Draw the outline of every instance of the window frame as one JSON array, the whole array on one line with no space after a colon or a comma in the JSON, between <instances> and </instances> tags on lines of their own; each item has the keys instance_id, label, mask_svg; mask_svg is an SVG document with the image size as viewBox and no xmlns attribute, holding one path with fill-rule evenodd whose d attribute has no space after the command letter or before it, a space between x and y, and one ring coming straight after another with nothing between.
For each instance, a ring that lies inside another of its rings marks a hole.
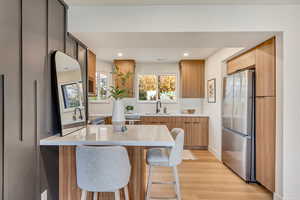
<instances>
[{"instance_id":1,"label":"window frame","mask_svg":"<svg viewBox=\"0 0 300 200\"><path fill-rule=\"evenodd\" d=\"M91 99L88 97L88 101L89 103L98 104L108 104L110 103L109 92L108 90L107 97L106 99L99 99L95 100ZM107 76L107 86L109 90L111 78L111 74L109 72L105 71L97 71L95 72L101 74L101 73ZM96 83L97 85L97 81L96 79Z\"/></svg>"},{"instance_id":2,"label":"window frame","mask_svg":"<svg viewBox=\"0 0 300 200\"><path fill-rule=\"evenodd\" d=\"M80 87L79 83L83 84L82 81L72 81L68 82L64 82L59 84L59 95L62 100L63 98L63 103L61 100L60 103L60 107L63 113L73 112L75 108L71 107L73 108L65 108L65 98L63 92L63 86L68 85L76 84L79 88ZM82 99L80 97L79 100L80 104L79 108L82 109L84 108ZM79 92L83 92L81 91L79 90ZM83 85L80 86L83 87ZM80 94L83 95L83 94L84 93Z\"/></svg>"},{"instance_id":3,"label":"window frame","mask_svg":"<svg viewBox=\"0 0 300 200\"><path fill-rule=\"evenodd\" d=\"M161 103L168 104L178 104L179 90L179 80L178 78L179 76L177 72L165 72L149 73L145 72L143 73L138 73L136 77L136 97L137 103L144 104L154 104L158 101L161 101ZM140 100L139 97L139 77L145 75L152 75L156 76L157 80L157 89L156 100ZM177 98L173 101L169 101L158 99L159 95L159 76L175 76L175 98Z\"/></svg>"}]
</instances>

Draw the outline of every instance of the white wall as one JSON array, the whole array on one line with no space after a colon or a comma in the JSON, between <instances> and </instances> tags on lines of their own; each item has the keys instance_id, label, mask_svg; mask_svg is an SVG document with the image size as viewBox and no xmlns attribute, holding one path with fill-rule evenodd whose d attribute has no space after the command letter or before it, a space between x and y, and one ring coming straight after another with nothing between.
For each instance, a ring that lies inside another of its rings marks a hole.
<instances>
[{"instance_id":1,"label":"white wall","mask_svg":"<svg viewBox=\"0 0 300 200\"><path fill-rule=\"evenodd\" d=\"M180 85L179 83L180 79L179 71L179 67L178 63L136 63L136 75L143 74L159 74L157 73L166 74L170 73L177 75L177 95L178 101L175 103L162 104L162 107L167 107L168 112L177 113L183 109L192 108L196 109L196 113L203 113L203 99L198 98L194 99L184 99L180 98ZM137 98L127 98L123 100L125 105L133 105L135 109L134 108L134 112L143 113L149 112L151 113L155 112L156 107L156 103L142 103L137 101ZM107 103L89 103L89 114L110 114L112 111L112 104L111 100L108 100ZM112 70L112 63L104 62L97 59L97 71L106 72L108 75ZM112 79L109 75L109 85L112 85ZM135 81L135 88L136 86L135 93L137 90L137 78Z\"/></svg>"},{"instance_id":2,"label":"white wall","mask_svg":"<svg viewBox=\"0 0 300 200\"><path fill-rule=\"evenodd\" d=\"M210 118L209 123L209 150L216 155L216 157L221 161L221 131L222 127L221 122L221 115L222 93L222 80L224 73L223 67L224 65L223 61L229 57L233 55L242 50L241 48L225 48L218 51L214 54L207 58L205 62L205 91L207 91L207 81L211 79L216 79L216 103L208 103L206 99L203 106L205 114L209 115Z\"/></svg>"},{"instance_id":3,"label":"white wall","mask_svg":"<svg viewBox=\"0 0 300 200\"><path fill-rule=\"evenodd\" d=\"M300 71L299 63L300 29L300 5L208 5L198 6L195 5L191 6L139 6L117 7L71 7L69 18L69 31L74 32L204 32L261 31L279 31L283 33L283 50L282 73L278 74L278 93L283 95L277 99L277 107L282 109L277 112L277 119L281 119L282 127L277 133L283 139L283 147L278 146L277 151L282 153L282 161L280 155L276 155L277 163L283 163L283 170L277 177L283 176L283 181L276 181L276 191L279 197L289 200L295 200L300 199L300 161L299 157L300 149L300 136L299 132L300 128L300 81L299 77Z\"/></svg>"}]
</instances>

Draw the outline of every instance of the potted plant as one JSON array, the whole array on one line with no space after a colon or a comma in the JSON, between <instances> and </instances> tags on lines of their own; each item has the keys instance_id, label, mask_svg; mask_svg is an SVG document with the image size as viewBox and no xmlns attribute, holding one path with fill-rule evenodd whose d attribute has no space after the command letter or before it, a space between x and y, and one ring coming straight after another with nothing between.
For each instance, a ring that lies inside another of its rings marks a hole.
<instances>
[{"instance_id":1,"label":"potted plant","mask_svg":"<svg viewBox=\"0 0 300 200\"><path fill-rule=\"evenodd\" d=\"M126 110L128 114L132 114L133 110L134 110L134 106L130 105L127 105L126 108Z\"/></svg>"},{"instance_id":2,"label":"potted plant","mask_svg":"<svg viewBox=\"0 0 300 200\"><path fill-rule=\"evenodd\" d=\"M122 99L127 96L128 92L128 90L125 86L127 80L131 77L132 73L130 72L125 73L121 72L117 66L115 66L114 71L111 73L115 76L115 80L120 82L122 88L119 88L117 84L117 86L110 86L110 97L113 98L113 105L112 118L112 122L115 131L122 131L125 126L125 112L124 108L123 101Z\"/></svg>"}]
</instances>

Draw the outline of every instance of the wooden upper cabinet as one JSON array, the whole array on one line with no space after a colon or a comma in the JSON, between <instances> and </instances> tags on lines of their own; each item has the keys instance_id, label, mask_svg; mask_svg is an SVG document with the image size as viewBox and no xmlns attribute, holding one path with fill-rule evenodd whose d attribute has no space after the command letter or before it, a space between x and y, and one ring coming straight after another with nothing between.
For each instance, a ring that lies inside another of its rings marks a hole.
<instances>
[{"instance_id":1,"label":"wooden upper cabinet","mask_svg":"<svg viewBox=\"0 0 300 200\"><path fill-rule=\"evenodd\" d=\"M90 96L92 96L96 95L96 56L92 51L88 50L88 90Z\"/></svg>"},{"instance_id":2,"label":"wooden upper cabinet","mask_svg":"<svg viewBox=\"0 0 300 200\"><path fill-rule=\"evenodd\" d=\"M276 96L276 67L275 38L273 38L269 40L260 45L256 48L256 96L262 96L260 97L267 96Z\"/></svg>"},{"instance_id":3,"label":"wooden upper cabinet","mask_svg":"<svg viewBox=\"0 0 300 200\"><path fill-rule=\"evenodd\" d=\"M268 97L276 96L276 46L275 37L268 40L254 48L246 52L239 56L232 59L227 62L227 74L231 74L236 72L242 70L249 68L255 68L256 72L256 96L261 97L265 97L270 96Z\"/></svg>"},{"instance_id":4,"label":"wooden upper cabinet","mask_svg":"<svg viewBox=\"0 0 300 200\"><path fill-rule=\"evenodd\" d=\"M205 82L205 61L203 60L183 60L178 64L180 64L181 84L181 97L184 98L204 98L205 96L205 88L204 90Z\"/></svg>"},{"instance_id":5,"label":"wooden upper cabinet","mask_svg":"<svg viewBox=\"0 0 300 200\"><path fill-rule=\"evenodd\" d=\"M271 191L275 192L275 163L276 131L276 97L257 97L256 100L256 178L258 182L259 182Z\"/></svg>"},{"instance_id":6,"label":"wooden upper cabinet","mask_svg":"<svg viewBox=\"0 0 300 200\"><path fill-rule=\"evenodd\" d=\"M251 50L251 51L245 53L235 58L228 61L227 66L227 73L230 74L234 73L235 72L246 68L250 68L255 66L256 60L256 52L255 50Z\"/></svg>"},{"instance_id":7,"label":"wooden upper cabinet","mask_svg":"<svg viewBox=\"0 0 300 200\"><path fill-rule=\"evenodd\" d=\"M120 72L121 72L125 74L129 72L133 73L125 83L125 88L123 85L120 80L117 80L115 74L113 77L115 86L119 87L121 89L127 89L127 97L131 97L130 98L134 97L134 82L135 66L135 61L133 60L114 60L114 67L118 67Z\"/></svg>"}]
</instances>

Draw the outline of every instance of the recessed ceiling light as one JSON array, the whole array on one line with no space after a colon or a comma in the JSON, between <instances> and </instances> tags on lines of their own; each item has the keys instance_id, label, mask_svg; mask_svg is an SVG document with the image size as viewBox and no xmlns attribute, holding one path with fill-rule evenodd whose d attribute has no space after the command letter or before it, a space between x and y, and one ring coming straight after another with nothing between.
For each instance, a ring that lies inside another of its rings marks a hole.
<instances>
[{"instance_id":1,"label":"recessed ceiling light","mask_svg":"<svg viewBox=\"0 0 300 200\"><path fill-rule=\"evenodd\" d=\"M120 52L116 55L118 55L118 57L122 57L123 55L124 54Z\"/></svg>"},{"instance_id":2,"label":"recessed ceiling light","mask_svg":"<svg viewBox=\"0 0 300 200\"><path fill-rule=\"evenodd\" d=\"M186 52L184 53L183 54L184 57L188 57L189 55L190 54Z\"/></svg>"}]
</instances>

